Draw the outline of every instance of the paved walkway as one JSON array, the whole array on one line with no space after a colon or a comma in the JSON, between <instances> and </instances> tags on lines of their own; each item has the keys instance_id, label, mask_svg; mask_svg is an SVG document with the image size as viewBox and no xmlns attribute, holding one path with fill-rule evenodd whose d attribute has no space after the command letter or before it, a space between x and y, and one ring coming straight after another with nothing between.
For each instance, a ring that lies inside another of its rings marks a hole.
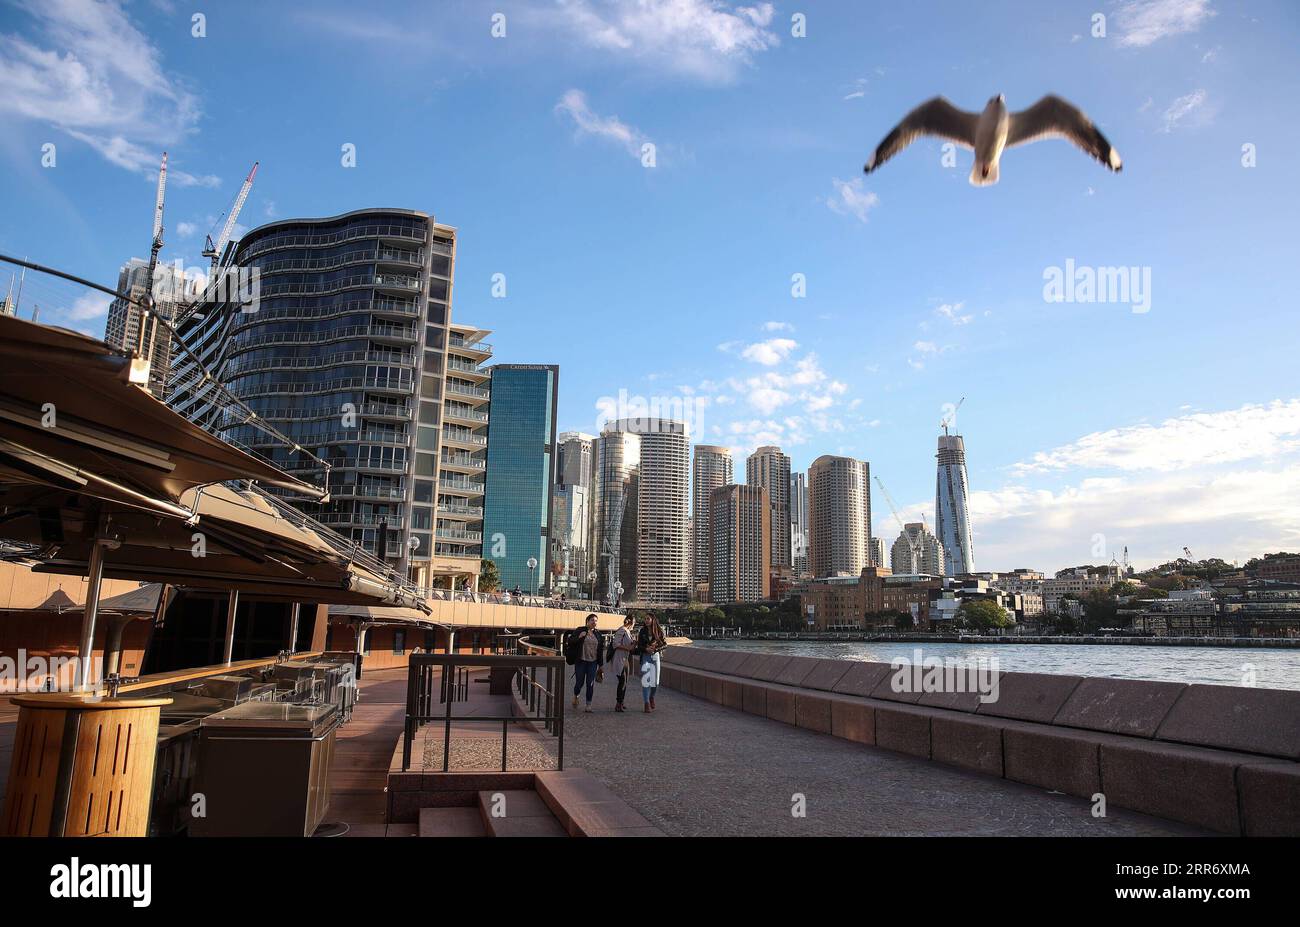
<instances>
[{"instance_id":1,"label":"paved walkway","mask_svg":"<svg viewBox=\"0 0 1300 927\"><path fill-rule=\"evenodd\" d=\"M593 713L566 713L565 764L596 776L665 833L676 836L772 836L1017 835L1088 836L1184 835L1200 833L1186 826L1112 808L1106 819L1093 818L1084 800L865 746L755 716L663 688L657 693L658 712L643 714L639 687L629 684L627 714L613 713L614 685L611 679L597 686ZM806 818L792 815L796 793L805 796Z\"/></svg>"},{"instance_id":2,"label":"paved walkway","mask_svg":"<svg viewBox=\"0 0 1300 927\"><path fill-rule=\"evenodd\" d=\"M386 789L388 771L395 744L402 734L407 683L407 669L364 670L359 684L360 694L350 721L337 731L331 775L331 797L327 820L346 822L350 828L349 836L382 836L386 833L387 803Z\"/></svg>"}]
</instances>

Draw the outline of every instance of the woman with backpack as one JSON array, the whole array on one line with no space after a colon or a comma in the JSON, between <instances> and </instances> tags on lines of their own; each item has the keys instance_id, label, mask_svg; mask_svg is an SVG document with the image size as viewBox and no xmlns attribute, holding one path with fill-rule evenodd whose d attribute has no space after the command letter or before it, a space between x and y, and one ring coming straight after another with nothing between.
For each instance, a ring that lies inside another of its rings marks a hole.
<instances>
[{"instance_id":1,"label":"woman with backpack","mask_svg":"<svg viewBox=\"0 0 1300 927\"><path fill-rule=\"evenodd\" d=\"M656 615L650 611L647 615L638 635L637 647L635 651L640 657L641 684L643 693L644 711L648 713L656 710L655 701L655 693L659 684L660 672L660 653L667 645L664 633Z\"/></svg>"}]
</instances>

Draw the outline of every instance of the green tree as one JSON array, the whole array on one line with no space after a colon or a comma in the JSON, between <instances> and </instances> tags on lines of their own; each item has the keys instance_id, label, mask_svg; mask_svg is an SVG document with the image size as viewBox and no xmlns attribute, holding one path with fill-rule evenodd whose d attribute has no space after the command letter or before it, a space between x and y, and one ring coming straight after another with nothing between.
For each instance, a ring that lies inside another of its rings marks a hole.
<instances>
[{"instance_id":1,"label":"green tree","mask_svg":"<svg viewBox=\"0 0 1300 927\"><path fill-rule=\"evenodd\" d=\"M500 574L495 561L488 559L482 559L480 564L479 585L479 591L489 593L497 590L500 583Z\"/></svg>"},{"instance_id":2,"label":"green tree","mask_svg":"<svg viewBox=\"0 0 1300 927\"><path fill-rule=\"evenodd\" d=\"M989 599L973 599L965 602L961 607L961 611L967 623L971 627L983 630L1006 627L1010 623L1004 610L995 602Z\"/></svg>"},{"instance_id":3,"label":"green tree","mask_svg":"<svg viewBox=\"0 0 1300 927\"><path fill-rule=\"evenodd\" d=\"M727 617L726 613L720 608L716 606L711 606L705 611L704 616L707 623L716 625L724 622Z\"/></svg>"},{"instance_id":4,"label":"green tree","mask_svg":"<svg viewBox=\"0 0 1300 927\"><path fill-rule=\"evenodd\" d=\"M912 630L915 626L915 620L910 612L896 612L893 621L894 627L899 630Z\"/></svg>"}]
</instances>

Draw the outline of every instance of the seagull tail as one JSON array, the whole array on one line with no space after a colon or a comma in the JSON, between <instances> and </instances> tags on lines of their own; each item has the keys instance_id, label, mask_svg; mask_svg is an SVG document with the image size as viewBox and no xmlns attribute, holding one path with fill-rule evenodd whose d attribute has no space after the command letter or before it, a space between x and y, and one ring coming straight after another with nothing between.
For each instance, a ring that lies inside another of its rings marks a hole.
<instances>
[{"instance_id":1,"label":"seagull tail","mask_svg":"<svg viewBox=\"0 0 1300 927\"><path fill-rule=\"evenodd\" d=\"M984 166L977 160L973 166L969 179L970 183L975 186L986 186L996 184L999 178L999 165L996 161Z\"/></svg>"}]
</instances>

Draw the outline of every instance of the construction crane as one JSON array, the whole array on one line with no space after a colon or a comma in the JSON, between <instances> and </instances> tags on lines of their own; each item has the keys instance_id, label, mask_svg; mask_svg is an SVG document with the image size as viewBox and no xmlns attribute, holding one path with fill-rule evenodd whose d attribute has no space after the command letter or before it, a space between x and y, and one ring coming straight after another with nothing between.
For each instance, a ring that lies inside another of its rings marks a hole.
<instances>
[{"instance_id":1,"label":"construction crane","mask_svg":"<svg viewBox=\"0 0 1300 927\"><path fill-rule=\"evenodd\" d=\"M945 436L947 436L950 423L955 423L955 419L958 411L963 403L966 397L963 396L950 412L941 419L941 425Z\"/></svg>"},{"instance_id":2,"label":"construction crane","mask_svg":"<svg viewBox=\"0 0 1300 927\"><path fill-rule=\"evenodd\" d=\"M1190 562L1195 562L1193 555L1189 548L1185 546L1182 550Z\"/></svg>"},{"instance_id":3,"label":"construction crane","mask_svg":"<svg viewBox=\"0 0 1300 927\"><path fill-rule=\"evenodd\" d=\"M129 375L129 381L143 388L148 388L150 377L150 368L157 331L157 319L154 299L155 277L159 255L164 243L164 204L167 168L167 154L164 150L161 160L155 204L145 297L138 327L138 334L132 357Z\"/></svg>"},{"instance_id":4,"label":"construction crane","mask_svg":"<svg viewBox=\"0 0 1300 927\"><path fill-rule=\"evenodd\" d=\"M892 513L900 527L901 534L906 539L912 554L912 573L921 573L922 561L922 551L919 539L914 539L907 531L906 526L893 499L878 476L875 476L876 481L890 508ZM925 524L924 515L922 515L923 525Z\"/></svg>"},{"instance_id":5,"label":"construction crane","mask_svg":"<svg viewBox=\"0 0 1300 927\"><path fill-rule=\"evenodd\" d=\"M212 274L214 277L221 254L232 235L238 217L244 205L254 180L260 162L255 162L242 185L240 190L233 202L224 225L215 244L209 232L202 255L211 259Z\"/></svg>"}]
</instances>

